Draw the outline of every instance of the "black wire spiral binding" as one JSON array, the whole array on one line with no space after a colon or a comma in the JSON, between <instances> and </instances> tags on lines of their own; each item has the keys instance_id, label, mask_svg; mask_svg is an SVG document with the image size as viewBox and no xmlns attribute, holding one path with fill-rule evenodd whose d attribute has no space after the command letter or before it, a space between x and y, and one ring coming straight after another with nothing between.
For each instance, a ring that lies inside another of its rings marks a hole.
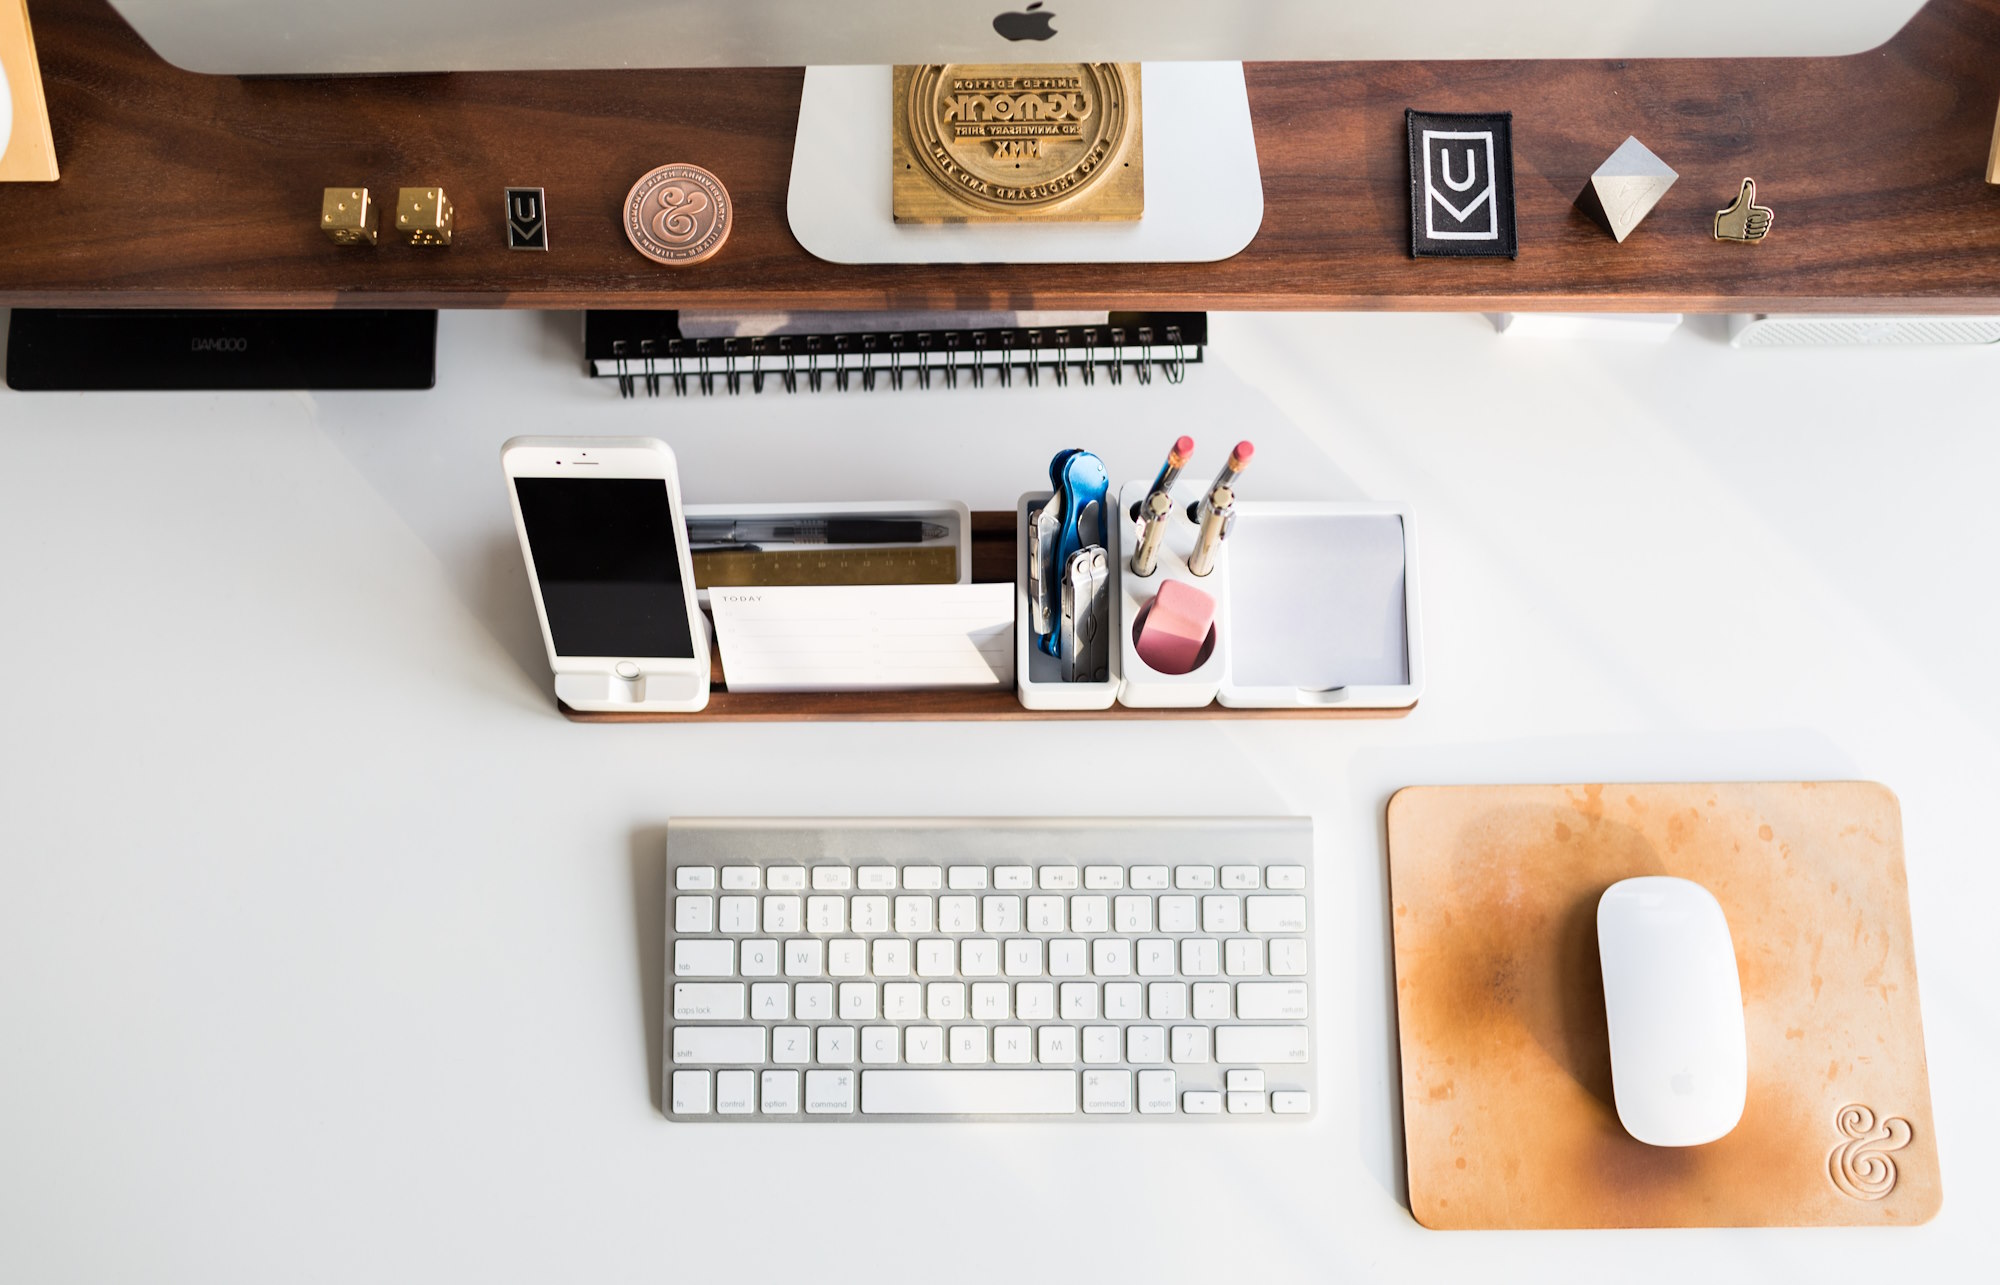
<instances>
[{"instance_id":1,"label":"black wire spiral binding","mask_svg":"<svg viewBox=\"0 0 2000 1285\"><path fill-rule=\"evenodd\" d=\"M1076 375L1084 386L1096 385L1100 374L1113 386L1123 385L1128 373L1139 386L1150 385L1156 372L1172 385L1183 383L1189 366L1202 363L1208 330L1206 313L1114 313L1106 325L980 330L936 330L689 339L681 336L674 312L587 312L585 343L587 374L615 379L621 398L636 398L641 382L651 399L669 385L677 397L716 395L718 383L727 396L781 389L787 393L827 391L984 388L990 378L1003 388L1041 386L1046 373L1057 387L1068 387Z\"/></svg>"}]
</instances>

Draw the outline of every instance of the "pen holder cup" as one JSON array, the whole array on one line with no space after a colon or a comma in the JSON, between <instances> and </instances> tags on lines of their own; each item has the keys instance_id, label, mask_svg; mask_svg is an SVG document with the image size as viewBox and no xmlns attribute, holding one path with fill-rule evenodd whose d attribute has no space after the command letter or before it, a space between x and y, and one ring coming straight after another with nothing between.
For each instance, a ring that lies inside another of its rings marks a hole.
<instances>
[{"instance_id":1,"label":"pen holder cup","mask_svg":"<svg viewBox=\"0 0 2000 1285\"><path fill-rule=\"evenodd\" d=\"M1194 549L1198 528L1187 516L1188 504L1198 501L1205 488L1198 485L1174 488L1175 502L1150 575L1136 576L1128 564L1129 550L1136 548L1140 529L1132 514L1151 489L1151 482L1140 480L1126 483L1120 490L1114 526L1120 551L1116 588L1117 663L1123 680L1118 702L1132 708L1198 708L1214 702L1228 667L1229 629L1227 615L1228 546L1225 540L1208 576L1195 576L1186 562ZM1214 626L1193 670L1171 675L1155 669L1139 655L1136 638L1142 617L1165 583L1178 580L1212 597L1216 603Z\"/></svg>"},{"instance_id":2,"label":"pen holder cup","mask_svg":"<svg viewBox=\"0 0 2000 1285\"><path fill-rule=\"evenodd\" d=\"M1034 634L1029 575L1031 520L1052 497L1052 491L1024 493L1017 505L1016 621L1015 630L1017 696L1023 708L1043 710L1081 710L1108 709L1117 701L1120 689L1121 655L1115 641L1108 647L1108 676L1103 682L1064 682L1060 658L1042 651ZM1115 619L1119 607L1120 561L1117 542L1121 524L1107 521L1107 557L1109 568L1109 615Z\"/></svg>"}]
</instances>

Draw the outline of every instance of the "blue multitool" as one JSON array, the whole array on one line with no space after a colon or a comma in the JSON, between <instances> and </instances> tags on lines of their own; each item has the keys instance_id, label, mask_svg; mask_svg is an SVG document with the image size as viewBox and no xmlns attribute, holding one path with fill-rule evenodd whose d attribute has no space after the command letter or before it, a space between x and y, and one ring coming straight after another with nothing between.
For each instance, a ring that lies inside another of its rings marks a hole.
<instances>
[{"instance_id":1,"label":"blue multitool","mask_svg":"<svg viewBox=\"0 0 2000 1285\"><path fill-rule=\"evenodd\" d=\"M1033 527L1035 563L1032 589L1037 645L1047 654L1061 656L1060 592L1063 575L1071 557L1082 548L1105 543L1105 506L1109 476L1099 458L1085 450L1071 449L1057 453L1050 465L1050 480L1054 494Z\"/></svg>"}]
</instances>

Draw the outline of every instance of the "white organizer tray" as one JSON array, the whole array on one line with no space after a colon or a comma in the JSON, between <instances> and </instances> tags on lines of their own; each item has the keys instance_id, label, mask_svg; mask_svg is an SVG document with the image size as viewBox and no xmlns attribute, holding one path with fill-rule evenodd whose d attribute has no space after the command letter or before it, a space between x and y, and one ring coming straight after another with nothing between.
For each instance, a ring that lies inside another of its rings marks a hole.
<instances>
[{"instance_id":1,"label":"white organizer tray","mask_svg":"<svg viewBox=\"0 0 2000 1285\"><path fill-rule=\"evenodd\" d=\"M1415 529L1407 504L1365 502L1244 502L1237 503L1237 523L1226 545L1232 569L1219 615L1230 645L1217 699L1235 708L1291 708L1321 706L1396 709L1415 705L1424 688Z\"/></svg>"}]
</instances>

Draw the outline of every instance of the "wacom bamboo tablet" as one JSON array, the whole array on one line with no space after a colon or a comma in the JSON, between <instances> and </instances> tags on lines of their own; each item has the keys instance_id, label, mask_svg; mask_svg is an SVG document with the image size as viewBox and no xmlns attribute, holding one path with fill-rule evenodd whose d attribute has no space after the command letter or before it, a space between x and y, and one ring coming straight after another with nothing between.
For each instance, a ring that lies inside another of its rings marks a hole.
<instances>
[{"instance_id":1,"label":"wacom bamboo tablet","mask_svg":"<svg viewBox=\"0 0 2000 1285\"><path fill-rule=\"evenodd\" d=\"M1239 708L1345 707L1406 709L1417 702L1424 686L1414 524L1406 505L1365 502L1241 502L1227 545L1230 569L1222 613L1229 632L1229 658L1218 696L1221 705Z\"/></svg>"},{"instance_id":2,"label":"wacom bamboo tablet","mask_svg":"<svg viewBox=\"0 0 2000 1285\"><path fill-rule=\"evenodd\" d=\"M1406 788L1389 803L1390 878L1410 1202L1417 1220L1435 1229L1912 1225L1932 1218L1942 1201L1896 798L1886 787L1865 782ZM1687 877L1713 892L1729 921L1741 981L1748 1048L1748 1100L1740 1123L1720 1140L1697 1147L1652 1147L1628 1136L1615 1113L1595 921L1597 898L1616 880L1650 873Z\"/></svg>"}]
</instances>

